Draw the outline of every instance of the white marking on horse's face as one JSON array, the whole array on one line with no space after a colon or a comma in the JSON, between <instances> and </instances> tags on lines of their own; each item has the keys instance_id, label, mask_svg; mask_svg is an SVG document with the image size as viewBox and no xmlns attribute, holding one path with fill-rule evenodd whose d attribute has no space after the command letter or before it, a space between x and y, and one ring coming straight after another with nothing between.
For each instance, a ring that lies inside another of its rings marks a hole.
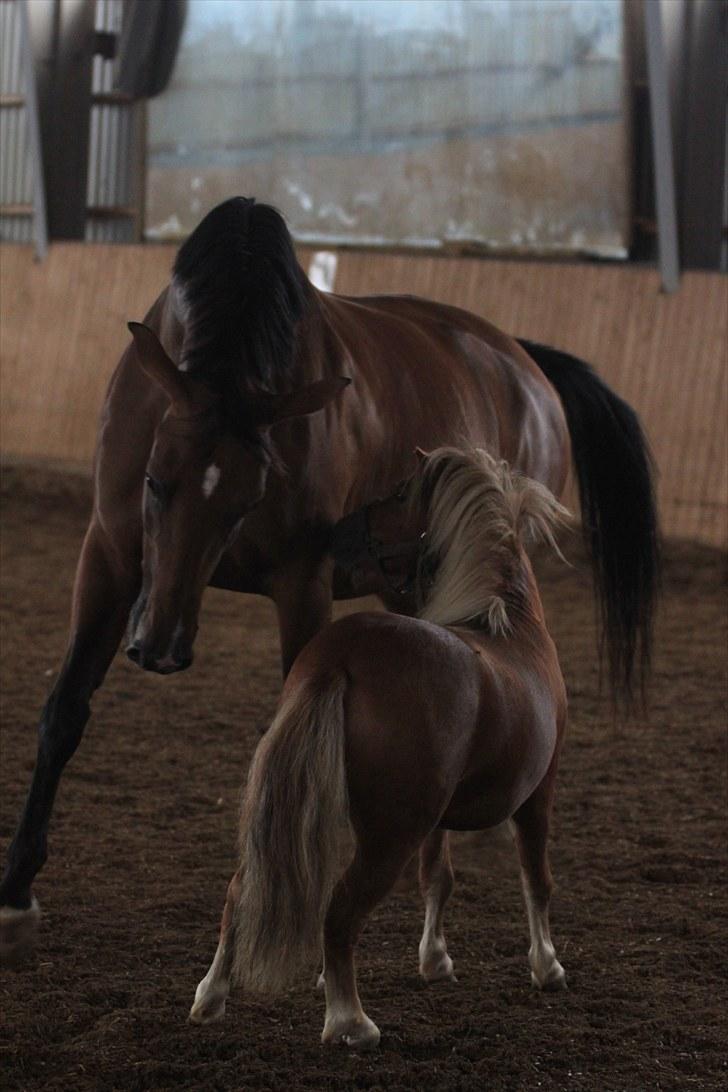
<instances>
[{"instance_id":1,"label":"white marking on horse's face","mask_svg":"<svg viewBox=\"0 0 728 1092\"><path fill-rule=\"evenodd\" d=\"M211 496L218 484L220 477L220 468L214 464L210 464L205 471L202 482L202 489L203 495L207 500Z\"/></svg>"}]
</instances>

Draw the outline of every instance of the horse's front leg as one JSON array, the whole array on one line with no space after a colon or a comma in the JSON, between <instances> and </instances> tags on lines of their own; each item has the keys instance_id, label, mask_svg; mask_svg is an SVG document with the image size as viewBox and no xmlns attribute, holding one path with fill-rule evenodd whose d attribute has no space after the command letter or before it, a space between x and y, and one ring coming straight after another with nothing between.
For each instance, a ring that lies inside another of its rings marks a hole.
<instances>
[{"instance_id":1,"label":"horse's front leg","mask_svg":"<svg viewBox=\"0 0 728 1092\"><path fill-rule=\"evenodd\" d=\"M32 882L47 858L47 830L56 793L63 769L77 748L90 713L90 697L103 680L120 641L137 587L138 573L132 564L125 570L117 563L112 562L93 523L86 536L77 568L72 607L70 639L66 657L41 718L36 762L29 791L16 833L8 852L7 864L0 888L0 961L10 966L20 962L32 946L39 917L39 906L32 894Z\"/></svg>"},{"instance_id":2,"label":"horse's front leg","mask_svg":"<svg viewBox=\"0 0 728 1092\"><path fill-rule=\"evenodd\" d=\"M298 564L277 575L273 582L273 597L277 610L281 648L281 656L283 675L287 675L298 654L313 636L321 630L331 619L332 601L332 578L333 562L328 558Z\"/></svg>"},{"instance_id":3,"label":"horse's front leg","mask_svg":"<svg viewBox=\"0 0 728 1092\"><path fill-rule=\"evenodd\" d=\"M230 991L230 983L234 958L235 936L235 912L240 893L240 873L236 872L229 884L223 913L218 946L212 963L205 977L200 981L195 994L195 999L189 1015L190 1022L197 1024L206 1024L222 1019L225 1013L226 1002Z\"/></svg>"},{"instance_id":4,"label":"horse's front leg","mask_svg":"<svg viewBox=\"0 0 728 1092\"><path fill-rule=\"evenodd\" d=\"M551 939L549 921L549 904L553 884L548 860L547 843L555 769L555 763L541 785L513 816L511 825L520 858L522 883L528 918L531 941L529 957L533 985L542 990L556 990L566 987L566 976L562 966L556 957L555 949Z\"/></svg>"},{"instance_id":5,"label":"horse's front leg","mask_svg":"<svg viewBox=\"0 0 728 1092\"><path fill-rule=\"evenodd\" d=\"M448 954L443 926L444 909L453 887L453 872L450 855L448 831L436 829L426 838L421 847L419 876L420 888L425 904L425 920L423 933L419 946L419 961L420 973L426 981L431 982L446 979L456 982L452 960Z\"/></svg>"}]
</instances>

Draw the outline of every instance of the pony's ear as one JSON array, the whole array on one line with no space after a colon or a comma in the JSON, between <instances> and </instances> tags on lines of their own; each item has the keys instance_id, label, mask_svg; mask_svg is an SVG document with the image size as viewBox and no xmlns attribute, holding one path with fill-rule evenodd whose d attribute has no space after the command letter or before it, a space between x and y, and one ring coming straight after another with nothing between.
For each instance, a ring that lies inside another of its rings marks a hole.
<instances>
[{"instance_id":1,"label":"pony's ear","mask_svg":"<svg viewBox=\"0 0 728 1092\"><path fill-rule=\"evenodd\" d=\"M421 465L428 457L429 453L420 447L418 445L415 449L414 453L418 461Z\"/></svg>"},{"instance_id":2,"label":"pony's ear","mask_svg":"<svg viewBox=\"0 0 728 1092\"><path fill-rule=\"evenodd\" d=\"M523 542L545 542L564 560L554 536L557 528L569 524L572 518L571 514L544 485L530 478L522 478L517 495L516 531Z\"/></svg>"},{"instance_id":3,"label":"pony's ear","mask_svg":"<svg viewBox=\"0 0 728 1092\"><path fill-rule=\"evenodd\" d=\"M349 377L338 376L333 378L318 381L296 391L280 395L257 397L249 407L261 427L270 426L284 419L312 414L320 411L352 381Z\"/></svg>"},{"instance_id":4,"label":"pony's ear","mask_svg":"<svg viewBox=\"0 0 728 1092\"><path fill-rule=\"evenodd\" d=\"M133 337L141 366L148 376L159 385L177 410L189 409L191 401L191 394L182 375L164 349L155 332L146 325L136 322L128 322L128 328Z\"/></svg>"}]
</instances>

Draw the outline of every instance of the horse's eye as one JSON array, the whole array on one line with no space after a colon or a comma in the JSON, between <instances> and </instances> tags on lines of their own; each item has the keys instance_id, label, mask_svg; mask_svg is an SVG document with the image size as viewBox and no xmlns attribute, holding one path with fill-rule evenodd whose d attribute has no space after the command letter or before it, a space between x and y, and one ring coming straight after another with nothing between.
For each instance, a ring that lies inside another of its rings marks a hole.
<instances>
[{"instance_id":1,"label":"horse's eye","mask_svg":"<svg viewBox=\"0 0 728 1092\"><path fill-rule=\"evenodd\" d=\"M408 491L408 487L409 483L408 480L404 480L399 486L395 494L395 498L398 502L402 503L406 500Z\"/></svg>"},{"instance_id":2,"label":"horse's eye","mask_svg":"<svg viewBox=\"0 0 728 1092\"><path fill-rule=\"evenodd\" d=\"M147 472L145 475L145 484L153 496L158 499L162 499L164 492L164 485Z\"/></svg>"}]
</instances>

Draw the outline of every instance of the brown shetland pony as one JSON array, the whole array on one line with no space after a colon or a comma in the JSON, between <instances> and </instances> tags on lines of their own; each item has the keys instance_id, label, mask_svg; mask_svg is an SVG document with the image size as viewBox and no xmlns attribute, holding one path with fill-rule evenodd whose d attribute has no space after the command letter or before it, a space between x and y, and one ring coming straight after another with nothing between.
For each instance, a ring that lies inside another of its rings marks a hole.
<instances>
[{"instance_id":1,"label":"brown shetland pony","mask_svg":"<svg viewBox=\"0 0 728 1092\"><path fill-rule=\"evenodd\" d=\"M560 988L566 980L549 935L548 910L551 885L546 844L559 753L566 720L566 690L523 542L540 536L553 544L552 527L567 513L542 485L514 473L483 451L464 453L444 447L424 457L407 491L412 517L421 527L432 574L418 619L375 613L352 614L321 631L300 654L286 680L276 718L253 758L241 817L241 864L229 887L216 958L197 990L190 1020L202 1024L222 1017L232 976L250 990L276 992L319 956L323 939L326 1015L322 1041L360 1046L377 1044L380 1032L361 1007L355 980L354 946L368 913L390 891L404 865L419 848L426 917L419 952L421 974L428 980L454 977L443 931L443 910L453 884L447 830L481 830L511 819L520 857L531 938L530 961L533 983L540 988ZM347 824L354 837L354 857L342 876L340 845ZM398 507L398 498L380 504Z\"/></svg>"},{"instance_id":2,"label":"brown shetland pony","mask_svg":"<svg viewBox=\"0 0 728 1092\"><path fill-rule=\"evenodd\" d=\"M0 886L0 957L16 962L30 942L39 912L31 886L47 855L47 829L62 771L81 741L94 690L100 685L126 629L126 652L141 668L167 675L190 665L201 599L207 585L270 596L277 607L284 675L308 640L329 621L332 598L379 591L389 602L388 588L377 578L354 588L350 574L328 553L334 526L343 517L387 492L413 471L415 446L480 445L561 495L573 458L580 485L583 524L591 549L614 691L628 700L648 658L656 582L656 523L649 456L636 415L583 363L555 350L515 340L481 319L449 306L408 297L352 299L317 292L297 264L290 234L275 209L237 197L215 208L199 225L177 254L171 282L139 325L110 383L100 422L94 472L94 505L76 572L67 652L42 716L32 782Z\"/></svg>"}]
</instances>

